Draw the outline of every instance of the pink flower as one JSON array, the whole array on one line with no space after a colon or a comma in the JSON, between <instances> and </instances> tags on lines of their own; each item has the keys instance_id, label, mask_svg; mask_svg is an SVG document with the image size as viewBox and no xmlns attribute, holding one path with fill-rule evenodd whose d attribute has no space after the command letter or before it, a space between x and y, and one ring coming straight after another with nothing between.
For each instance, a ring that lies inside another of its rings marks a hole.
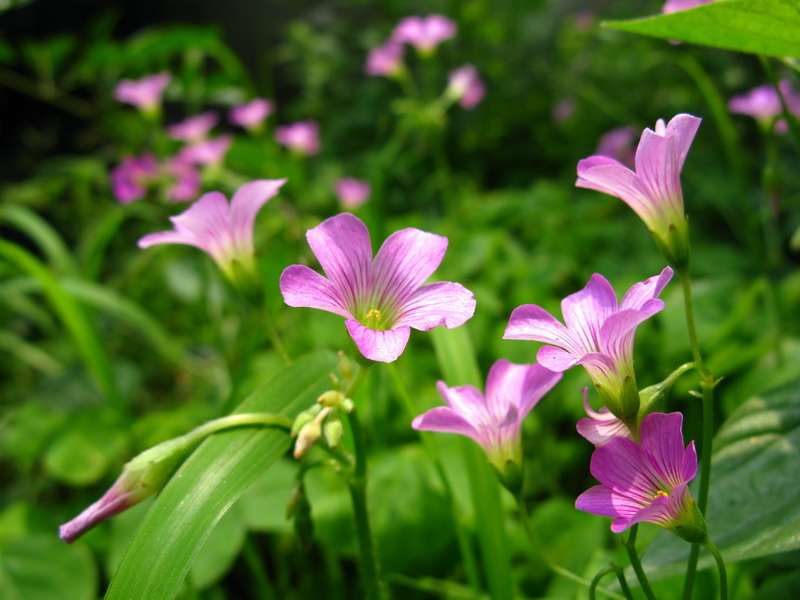
<instances>
[{"instance_id":1,"label":"pink flower","mask_svg":"<svg viewBox=\"0 0 800 600\"><path fill-rule=\"evenodd\" d=\"M169 188L167 192L167 197L174 202L182 202L195 200L200 191L201 185L201 181L200 174L194 164L176 156L168 161L166 170L168 174L174 178L174 182Z\"/></svg>"},{"instance_id":2,"label":"pink flower","mask_svg":"<svg viewBox=\"0 0 800 600\"><path fill-rule=\"evenodd\" d=\"M616 160L605 156L595 155L580 161L577 167L577 186L597 190L620 198L634 210L650 229L658 246L669 262L681 270L687 265L689 249L688 226L685 215L680 176L683 164L701 120L688 114L678 114L666 126L663 120L658 121L654 131L648 128L642 134L635 156L636 172L632 171Z\"/></svg>"},{"instance_id":3,"label":"pink flower","mask_svg":"<svg viewBox=\"0 0 800 600\"><path fill-rule=\"evenodd\" d=\"M348 177L337 180L334 190L342 206L349 209L354 209L364 204L369 198L371 191L369 182Z\"/></svg>"},{"instance_id":4,"label":"pink flower","mask_svg":"<svg viewBox=\"0 0 800 600\"><path fill-rule=\"evenodd\" d=\"M167 73L161 73L148 76L138 80L133 80L125 79L119 82L115 90L115 97L118 101L133 105L144 112L152 112L158 109L161 103L163 91L170 82L172 78L171 74Z\"/></svg>"},{"instance_id":5,"label":"pink flower","mask_svg":"<svg viewBox=\"0 0 800 600\"><path fill-rule=\"evenodd\" d=\"M537 355L538 362L550 370L561 372L579 364L585 367L606 406L631 429L636 429L639 406L639 393L636 385L633 361L633 346L635 330L640 323L663 309L665 303L657 298L673 275L673 270L667 267L658 275L631 287L619 303L611 285L602 275L594 274L582 290L565 298L561 304L565 326L544 309L535 305L523 305L513 310L503 339L530 340L551 344L540 348Z\"/></svg>"},{"instance_id":6,"label":"pink flower","mask_svg":"<svg viewBox=\"0 0 800 600\"><path fill-rule=\"evenodd\" d=\"M624 437L631 438L632 434L625 424L605 407L598 411L594 411L588 401L588 389L583 387L582 391L584 408L588 416L578 421L577 426L577 430L580 435L597 447L599 447L616 437Z\"/></svg>"},{"instance_id":7,"label":"pink flower","mask_svg":"<svg viewBox=\"0 0 800 600\"><path fill-rule=\"evenodd\" d=\"M426 17L411 16L403 19L395 28L392 34L392 39L397 42L411 44L419 51L427 54L433 52L439 43L455 36L457 32L457 26L453 21L441 15L433 14Z\"/></svg>"},{"instance_id":8,"label":"pink flower","mask_svg":"<svg viewBox=\"0 0 800 600\"><path fill-rule=\"evenodd\" d=\"M390 38L386 43L381 46L371 49L368 54L365 66L365 73L370 76L379 76L392 77L398 74L403 67L403 60L404 48L401 43Z\"/></svg>"},{"instance_id":9,"label":"pink flower","mask_svg":"<svg viewBox=\"0 0 800 600\"><path fill-rule=\"evenodd\" d=\"M635 157L632 145L635 139L635 130L629 126L624 126L612 130L606 133L601 137L596 150L597 155L603 156L615 159L626 166L633 167L635 163Z\"/></svg>"},{"instance_id":10,"label":"pink flower","mask_svg":"<svg viewBox=\"0 0 800 600\"><path fill-rule=\"evenodd\" d=\"M286 180L256 180L241 186L234 195L230 204L221 192L211 192L204 195L181 214L170 218L175 230L149 234L139 240L138 247L145 248L159 244L183 244L197 247L210 255L229 279L235 280L234 263L238 263L247 271L255 273L257 269L254 258L253 231L256 215L265 203L277 193Z\"/></svg>"},{"instance_id":11,"label":"pink flower","mask_svg":"<svg viewBox=\"0 0 800 600\"><path fill-rule=\"evenodd\" d=\"M168 134L172 139L187 142L198 142L205 139L210 130L218 123L219 118L216 112L210 111L188 118L177 124L170 125L167 129Z\"/></svg>"},{"instance_id":12,"label":"pink flower","mask_svg":"<svg viewBox=\"0 0 800 600\"><path fill-rule=\"evenodd\" d=\"M112 170L111 175L112 192L117 200L123 204L128 204L145 196L147 192L147 187L158 175L159 169L158 164L154 156L149 153L140 157L131 156L124 158L122 162Z\"/></svg>"},{"instance_id":13,"label":"pink flower","mask_svg":"<svg viewBox=\"0 0 800 600\"><path fill-rule=\"evenodd\" d=\"M591 462L591 473L601 484L586 491L576 499L576 509L594 514L613 517L611 531L618 533L640 522L651 522L668 529L692 543L704 543L707 539L705 523L688 490L688 484L697 474L697 457L693 441L685 449L681 429L683 416L679 413L651 413L642 421L640 432L641 444L622 437L615 438L595 450Z\"/></svg>"},{"instance_id":14,"label":"pink flower","mask_svg":"<svg viewBox=\"0 0 800 600\"><path fill-rule=\"evenodd\" d=\"M232 124L240 126L252 131L257 131L261 126L264 120L275 111L275 103L271 100L257 98L245 104L239 105L232 108L229 113L229 120Z\"/></svg>"},{"instance_id":15,"label":"pink flower","mask_svg":"<svg viewBox=\"0 0 800 600\"><path fill-rule=\"evenodd\" d=\"M359 350L369 360L392 363L403 352L410 335L410 328L426 331L443 324L448 328L460 326L474 314L475 300L471 292L458 283L440 282L422 285L441 263L448 244L447 238L411 228L393 233L384 243L373 260L369 232L361 220L346 212L328 219L307 232L307 240L328 278L303 265L293 265L284 270L279 282L284 299L289 306L317 308L345 317L348 331Z\"/></svg>"},{"instance_id":16,"label":"pink flower","mask_svg":"<svg viewBox=\"0 0 800 600\"><path fill-rule=\"evenodd\" d=\"M692 9L715 1L716 0L667 0L662 8L662 14L670 14L676 12Z\"/></svg>"},{"instance_id":17,"label":"pink flower","mask_svg":"<svg viewBox=\"0 0 800 600\"><path fill-rule=\"evenodd\" d=\"M208 139L185 147L178 154L179 160L198 165L210 166L221 164L233 141L232 135L222 135L215 138Z\"/></svg>"},{"instance_id":18,"label":"pink flower","mask_svg":"<svg viewBox=\"0 0 800 600\"><path fill-rule=\"evenodd\" d=\"M521 480L513 481L516 475L521 475L522 462L521 425L527 415L545 394L551 390L562 376L537 365L518 365L505 360L499 360L492 367L488 375L485 395L472 386L464 386L448 388L442 380L437 383L437 389L448 406L434 408L415 418L412 423L413 429L466 435L482 447L504 483L521 484Z\"/></svg>"},{"instance_id":19,"label":"pink flower","mask_svg":"<svg viewBox=\"0 0 800 600\"><path fill-rule=\"evenodd\" d=\"M320 151L319 126L317 122L309 120L276 127L275 137L278 142L291 150L307 156L315 155Z\"/></svg>"},{"instance_id":20,"label":"pink flower","mask_svg":"<svg viewBox=\"0 0 800 600\"><path fill-rule=\"evenodd\" d=\"M748 115L764 126L770 126L783 112L783 106L777 90L770 83L755 88L744 94L733 97L728 103L728 108L731 113ZM789 111L796 115L800 115L800 94L793 87L789 80L784 79L779 82L780 91ZM776 132L781 133L786 133L787 127L785 120L781 119L776 124Z\"/></svg>"},{"instance_id":21,"label":"pink flower","mask_svg":"<svg viewBox=\"0 0 800 600\"><path fill-rule=\"evenodd\" d=\"M454 99L466 110L471 110L481 102L484 97L486 92L486 88L474 66L468 64L460 67L450 72L447 94Z\"/></svg>"}]
</instances>

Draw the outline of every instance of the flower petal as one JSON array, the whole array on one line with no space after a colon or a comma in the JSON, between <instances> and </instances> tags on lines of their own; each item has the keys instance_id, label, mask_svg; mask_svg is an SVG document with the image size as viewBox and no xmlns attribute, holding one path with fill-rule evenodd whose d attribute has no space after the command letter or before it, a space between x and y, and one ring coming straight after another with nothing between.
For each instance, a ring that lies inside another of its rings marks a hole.
<instances>
[{"instance_id":1,"label":"flower petal","mask_svg":"<svg viewBox=\"0 0 800 600\"><path fill-rule=\"evenodd\" d=\"M610 357L616 362L632 359L633 343L633 335L639 324L663 309L664 303L659 298L648 301L640 310L624 310L617 313L608 318L601 328L599 338L601 351Z\"/></svg>"},{"instance_id":2,"label":"flower petal","mask_svg":"<svg viewBox=\"0 0 800 600\"><path fill-rule=\"evenodd\" d=\"M372 267L373 279L373 299L378 307L398 308L407 301L438 267L443 259L448 243L448 238L412 228L407 228L391 234L382 245L376 256Z\"/></svg>"},{"instance_id":3,"label":"flower petal","mask_svg":"<svg viewBox=\"0 0 800 600\"><path fill-rule=\"evenodd\" d=\"M231 228L233 237L237 244L237 248L240 252L253 253L253 231L256 215L267 201L276 195L287 179L277 180L257 180L245 184L238 189L231 200L230 211Z\"/></svg>"},{"instance_id":4,"label":"flower petal","mask_svg":"<svg viewBox=\"0 0 800 600\"><path fill-rule=\"evenodd\" d=\"M283 272L280 279L280 289L286 304L293 307L303 307L316 308L337 314L349 319L355 318L347 309L344 299L338 289L328 280L305 265L293 265L286 268Z\"/></svg>"},{"instance_id":5,"label":"flower petal","mask_svg":"<svg viewBox=\"0 0 800 600\"><path fill-rule=\"evenodd\" d=\"M670 120L666 127L665 136L673 140L674 149L677 161L677 169L680 172L691 145L702 120L703 119L687 114L683 113L675 116Z\"/></svg>"},{"instance_id":6,"label":"flower petal","mask_svg":"<svg viewBox=\"0 0 800 600\"><path fill-rule=\"evenodd\" d=\"M694 476L697 466L695 462L694 469L686 469L685 460L686 451L681 430L683 418L680 412L672 413L652 413L643 420L640 427L640 434L643 449L647 453L655 475L661 479L665 487L671 489L682 483L686 482ZM684 476L688 474L692 475L688 478Z\"/></svg>"},{"instance_id":7,"label":"flower petal","mask_svg":"<svg viewBox=\"0 0 800 600\"><path fill-rule=\"evenodd\" d=\"M658 482L654 481L650 473L650 465L641 446L630 439L618 437L611 440L593 452L589 470L597 480L617 493L625 496L639 503L643 506L649 505L661 487Z\"/></svg>"},{"instance_id":8,"label":"flower petal","mask_svg":"<svg viewBox=\"0 0 800 600\"><path fill-rule=\"evenodd\" d=\"M439 325L444 325L449 329L460 326L474 315L476 303L473 293L458 283L446 282L439 282L421 286L400 309L400 313L395 322L396 326L405 325L424 331L432 329Z\"/></svg>"},{"instance_id":9,"label":"flower petal","mask_svg":"<svg viewBox=\"0 0 800 600\"><path fill-rule=\"evenodd\" d=\"M638 175L615 160L604 157L593 156L578 163L578 172L579 176L575 186L599 191L620 198L626 203L649 225L658 213L654 208L648 194L648 190L642 183Z\"/></svg>"},{"instance_id":10,"label":"flower petal","mask_svg":"<svg viewBox=\"0 0 800 600\"><path fill-rule=\"evenodd\" d=\"M614 498L616 495L611 489L602 485L591 487L576 499L575 506L576 509L593 514L604 516L615 517L619 516L619 512L614 504Z\"/></svg>"},{"instance_id":11,"label":"flower petal","mask_svg":"<svg viewBox=\"0 0 800 600\"><path fill-rule=\"evenodd\" d=\"M316 227L307 232L308 242L328 278L339 291L344 299L348 310L354 315L358 313L361 304L367 299L362 298L370 288L372 253L369 232L362 221L349 213L343 213L325 220Z\"/></svg>"},{"instance_id":12,"label":"flower petal","mask_svg":"<svg viewBox=\"0 0 800 600\"><path fill-rule=\"evenodd\" d=\"M491 368L487 377L486 390L487 403L491 412L499 416L506 413L509 404L517 408L520 423L544 395L551 390L562 377L561 373L554 372L539 364L527 365L515 364L505 360L498 360Z\"/></svg>"},{"instance_id":13,"label":"flower petal","mask_svg":"<svg viewBox=\"0 0 800 600\"><path fill-rule=\"evenodd\" d=\"M564 321L572 336L578 340L584 352L590 352L599 350L599 340L600 330L605 320L617 310L618 306L615 292L609 282L601 274L594 274L583 289L565 298L561 304Z\"/></svg>"},{"instance_id":14,"label":"flower petal","mask_svg":"<svg viewBox=\"0 0 800 600\"><path fill-rule=\"evenodd\" d=\"M537 361L545 368L555 372L563 372L580 363L580 357L554 346L542 346L537 353Z\"/></svg>"},{"instance_id":15,"label":"flower petal","mask_svg":"<svg viewBox=\"0 0 800 600\"><path fill-rule=\"evenodd\" d=\"M499 420L495 420L490 414L487 408L487 403L484 394L474 387L469 385L449 387L442 381L438 381L437 390L447 404L456 412L465 418L476 430L480 425L489 423L495 425L506 416L504 412Z\"/></svg>"},{"instance_id":16,"label":"flower petal","mask_svg":"<svg viewBox=\"0 0 800 600\"><path fill-rule=\"evenodd\" d=\"M348 319L345 323L350 334L359 350L367 359L380 362L393 362L401 355L408 341L410 334L410 327L402 326L389 330L374 330L366 327L354 319Z\"/></svg>"},{"instance_id":17,"label":"flower petal","mask_svg":"<svg viewBox=\"0 0 800 600\"><path fill-rule=\"evenodd\" d=\"M529 304L517 307L512 313L503 337L505 339L531 340L553 344L571 351L580 351L579 347L571 333L563 324L542 308L536 305Z\"/></svg>"},{"instance_id":18,"label":"flower petal","mask_svg":"<svg viewBox=\"0 0 800 600\"><path fill-rule=\"evenodd\" d=\"M645 302L654 298L657 298L671 279L674 273L668 265L662 271L659 275L651 277L644 281L636 284L631 287L625 295L620 303L620 310L631 309L640 309Z\"/></svg>"},{"instance_id":19,"label":"flower petal","mask_svg":"<svg viewBox=\"0 0 800 600\"><path fill-rule=\"evenodd\" d=\"M432 409L414 419L412 423L412 427L417 430L431 431L449 433L454 433L467 436L481 444L481 437L477 430L460 414L448 406L441 406Z\"/></svg>"}]
</instances>

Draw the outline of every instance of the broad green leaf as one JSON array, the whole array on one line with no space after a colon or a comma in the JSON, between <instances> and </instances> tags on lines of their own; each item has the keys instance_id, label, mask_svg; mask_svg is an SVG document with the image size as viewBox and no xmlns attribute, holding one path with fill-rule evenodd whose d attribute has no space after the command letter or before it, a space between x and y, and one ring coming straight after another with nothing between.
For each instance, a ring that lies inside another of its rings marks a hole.
<instances>
[{"instance_id":1,"label":"broad green leaf","mask_svg":"<svg viewBox=\"0 0 800 600\"><path fill-rule=\"evenodd\" d=\"M208 539L196 556L188 575L192 589L203 589L215 583L231 568L245 541L247 529L239 510L234 505L219 521L210 533Z\"/></svg>"},{"instance_id":2,"label":"broad green leaf","mask_svg":"<svg viewBox=\"0 0 800 600\"><path fill-rule=\"evenodd\" d=\"M800 548L800 479L796 476L800 468L800 379L787 385L751 399L738 408L724 424L716 436L707 522L709 534L727 562L731 562L790 551ZM644 564L654 579L679 573L683 570L690 546L673 535L665 532L657 537L648 549ZM701 556L701 567L710 567L714 562L705 552Z\"/></svg>"},{"instance_id":3,"label":"broad green leaf","mask_svg":"<svg viewBox=\"0 0 800 600\"><path fill-rule=\"evenodd\" d=\"M56 535L39 534L34 536L11 540L0 545L0 600L92 600L96 597L97 575L95 564L90 552L82 545L69 546L60 541Z\"/></svg>"},{"instance_id":4,"label":"broad green leaf","mask_svg":"<svg viewBox=\"0 0 800 600\"><path fill-rule=\"evenodd\" d=\"M290 440L284 432L252 428L243 428L214 435L203 443L176 473L160 495L138 529L106 595L107 600L146 598L150 600L166 600L174 597L198 552L219 520L248 486L289 448ZM331 384L327 374L335 369L337 357L330 353L319 353L298 360L262 386L240 405L235 412L270 412L293 416L314 401Z\"/></svg>"},{"instance_id":5,"label":"broad green leaf","mask_svg":"<svg viewBox=\"0 0 800 600\"><path fill-rule=\"evenodd\" d=\"M690 10L636 20L607 22L603 25L621 30L650 36L737 51L779 57L800 57L800 8L795 0L720 0Z\"/></svg>"}]
</instances>

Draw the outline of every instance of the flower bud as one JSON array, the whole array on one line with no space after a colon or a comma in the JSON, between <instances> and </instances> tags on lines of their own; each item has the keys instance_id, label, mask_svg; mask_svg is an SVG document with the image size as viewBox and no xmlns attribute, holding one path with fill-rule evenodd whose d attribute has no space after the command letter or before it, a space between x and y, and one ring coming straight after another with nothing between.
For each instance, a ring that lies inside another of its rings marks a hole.
<instances>
[{"instance_id":1,"label":"flower bud","mask_svg":"<svg viewBox=\"0 0 800 600\"><path fill-rule=\"evenodd\" d=\"M339 391L333 390L329 390L322 394L318 399L318 403L326 407L336 407L342 404L345 399L345 395Z\"/></svg>"},{"instance_id":2,"label":"flower bud","mask_svg":"<svg viewBox=\"0 0 800 600\"><path fill-rule=\"evenodd\" d=\"M336 417L327 420L323 427L323 433L326 441L331 448L337 448L342 438L344 431L343 425L340 419Z\"/></svg>"},{"instance_id":3,"label":"flower bud","mask_svg":"<svg viewBox=\"0 0 800 600\"><path fill-rule=\"evenodd\" d=\"M297 437L303 427L317 417L317 416L322 410L322 406L319 404L314 404L312 407L302 412L296 417L291 430L291 437Z\"/></svg>"},{"instance_id":4,"label":"flower bud","mask_svg":"<svg viewBox=\"0 0 800 600\"><path fill-rule=\"evenodd\" d=\"M295 458L301 458L305 453L319 438L322 432L321 424L316 418L303 426L298 435L293 454Z\"/></svg>"}]
</instances>

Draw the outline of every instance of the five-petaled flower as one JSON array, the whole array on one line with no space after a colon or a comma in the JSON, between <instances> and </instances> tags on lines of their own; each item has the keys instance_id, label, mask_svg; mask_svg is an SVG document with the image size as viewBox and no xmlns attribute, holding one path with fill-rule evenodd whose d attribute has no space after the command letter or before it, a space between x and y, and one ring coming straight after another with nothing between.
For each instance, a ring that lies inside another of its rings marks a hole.
<instances>
[{"instance_id":1,"label":"five-petaled flower","mask_svg":"<svg viewBox=\"0 0 800 600\"><path fill-rule=\"evenodd\" d=\"M634 210L649 228L657 244L669 263L681 270L687 266L689 251L688 225L684 211L684 205L680 179L681 170L701 119L687 114L678 114L666 126L663 120L658 121L654 131L648 128L643 131L635 156L635 173L616 160L605 156L595 155L580 161L577 167L577 186L597 190L620 198Z\"/></svg>"},{"instance_id":2,"label":"five-petaled flower","mask_svg":"<svg viewBox=\"0 0 800 600\"><path fill-rule=\"evenodd\" d=\"M365 73L370 76L378 76L393 77L400 73L404 67L403 57L404 49L403 44L390 38L386 43L369 51L365 65Z\"/></svg>"},{"instance_id":3,"label":"five-petaled flower","mask_svg":"<svg viewBox=\"0 0 800 600\"><path fill-rule=\"evenodd\" d=\"M339 179L335 184L334 190L342 206L347 209L354 209L364 204L368 199L371 193L371 185L366 181L348 177Z\"/></svg>"},{"instance_id":4,"label":"five-petaled flower","mask_svg":"<svg viewBox=\"0 0 800 600\"><path fill-rule=\"evenodd\" d=\"M315 121L309 120L276 127L275 139L282 145L293 151L306 156L316 155L320 151L319 124Z\"/></svg>"},{"instance_id":5,"label":"five-petaled flower","mask_svg":"<svg viewBox=\"0 0 800 600\"><path fill-rule=\"evenodd\" d=\"M443 381L437 382L437 389L448 406L434 408L415 418L412 423L413 429L460 434L471 438L483 448L504 484L511 490L521 485L522 468L521 423L543 396L555 386L563 375L549 370L539 365L519 365L501 359L494 364L488 374L485 396L473 386L447 387Z\"/></svg>"},{"instance_id":6,"label":"five-petaled flower","mask_svg":"<svg viewBox=\"0 0 800 600\"><path fill-rule=\"evenodd\" d=\"M249 131L254 132L258 131L261 127L265 119L275 111L275 103L271 100L260 98L256 98L245 104L234 106L229 112L228 118L231 123L245 128Z\"/></svg>"},{"instance_id":7,"label":"five-petaled flower","mask_svg":"<svg viewBox=\"0 0 800 600\"><path fill-rule=\"evenodd\" d=\"M697 456L693 441L685 448L681 429L683 416L679 413L651 413L641 422L640 435L641 443L622 437L616 437L594 451L589 471L602 484L589 489L576 499L576 508L593 514L614 517L611 528L617 534L639 522L652 522L668 529L692 543L704 543L708 539L703 518L688 490L688 485L697 473Z\"/></svg>"},{"instance_id":8,"label":"five-petaled flower","mask_svg":"<svg viewBox=\"0 0 800 600\"><path fill-rule=\"evenodd\" d=\"M119 82L115 89L115 97L118 101L133 105L143 112L148 113L156 112L159 108L161 103L163 91L171 81L172 77L169 73L159 73L142 78L138 80L130 80L126 79Z\"/></svg>"},{"instance_id":9,"label":"five-petaled flower","mask_svg":"<svg viewBox=\"0 0 800 600\"><path fill-rule=\"evenodd\" d=\"M234 195L229 205L224 195L219 192L211 192L204 195L181 214L170 218L175 230L149 234L138 241L140 249L159 244L183 244L197 247L206 252L212 257L226 276L232 281L237 281L235 264L239 265L249 276L256 276L257 270L254 257L253 232L256 215L264 204L277 193L286 180L257 180L241 186Z\"/></svg>"},{"instance_id":10,"label":"five-petaled flower","mask_svg":"<svg viewBox=\"0 0 800 600\"><path fill-rule=\"evenodd\" d=\"M439 43L455 36L457 32L457 26L453 21L439 14L433 14L425 17L413 16L407 17L401 20L392 33L391 40L412 45L423 54L430 54L435 50Z\"/></svg>"},{"instance_id":11,"label":"five-petaled flower","mask_svg":"<svg viewBox=\"0 0 800 600\"><path fill-rule=\"evenodd\" d=\"M447 93L450 97L459 102L460 106L466 110L471 110L483 100L486 92L486 88L478 73L476 68L472 65L466 64L450 72Z\"/></svg>"},{"instance_id":12,"label":"five-petaled flower","mask_svg":"<svg viewBox=\"0 0 800 600\"><path fill-rule=\"evenodd\" d=\"M204 113L187 118L183 121L167 127L167 132L171 139L188 142L199 142L205 139L210 131L216 126L219 120L218 114L212 110Z\"/></svg>"},{"instance_id":13,"label":"five-petaled flower","mask_svg":"<svg viewBox=\"0 0 800 600\"><path fill-rule=\"evenodd\" d=\"M533 340L552 344L541 347L537 355L538 362L548 369L561 372L579 364L585 367L606 406L634 432L638 429L639 394L636 384L633 361L633 343L636 326L665 307L663 301L657 298L673 275L672 268L666 267L660 274L632 286L619 303L611 284L601 274L594 274L582 290L567 297L560 303L566 327L543 308L535 305L522 305L513 311L504 335L505 339Z\"/></svg>"},{"instance_id":14,"label":"five-petaled flower","mask_svg":"<svg viewBox=\"0 0 800 600\"><path fill-rule=\"evenodd\" d=\"M328 219L306 233L308 242L326 274L326 278L304 265L292 265L285 269L279 282L285 302L290 306L317 308L343 316L349 333L359 350L367 359L391 363L401 355L409 339L410 329L429 330L441 324L448 328L460 326L474 314L475 300L473 294L458 283L442 282L423 284L442 262L448 243L447 238L412 228L403 229L392 234L384 243L373 260L369 232L361 220L349 213L343 213Z\"/></svg>"},{"instance_id":15,"label":"five-petaled flower","mask_svg":"<svg viewBox=\"0 0 800 600\"><path fill-rule=\"evenodd\" d=\"M159 174L159 166L153 154L146 154L139 157L131 156L124 158L122 162L112 170L110 179L113 193L116 199L122 204L128 204L145 196L149 185L156 180Z\"/></svg>"}]
</instances>

